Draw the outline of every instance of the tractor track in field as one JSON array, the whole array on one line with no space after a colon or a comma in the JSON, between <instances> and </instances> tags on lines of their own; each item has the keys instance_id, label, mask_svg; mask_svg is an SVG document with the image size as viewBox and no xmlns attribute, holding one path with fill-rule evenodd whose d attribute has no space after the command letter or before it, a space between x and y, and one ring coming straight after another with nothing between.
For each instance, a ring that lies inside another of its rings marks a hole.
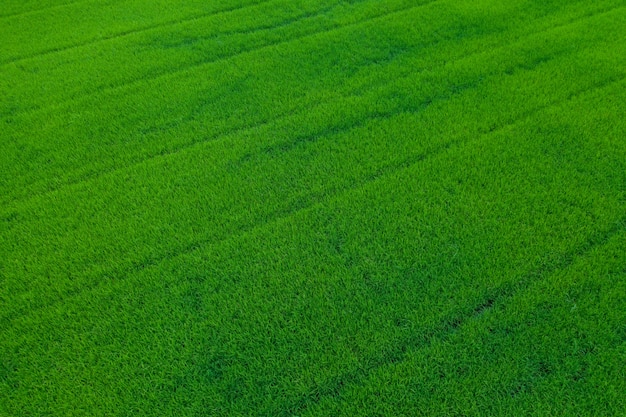
<instances>
[{"instance_id":1,"label":"tractor track in field","mask_svg":"<svg viewBox=\"0 0 626 417\"><path fill-rule=\"evenodd\" d=\"M72 181L63 182L54 187L38 193L21 198L15 198L2 203L6 206L20 204L26 204L31 200L37 198L41 198L69 187L78 185L118 171L125 170L144 163L148 161L156 158L168 156L205 143L210 142L242 132L271 124L300 113L325 104L325 102L314 102L311 105L304 108L300 108L296 112L288 110L275 117L244 126L218 133L210 137L199 140L191 141L175 148L154 154L148 157L129 162L123 166L116 166L80 177ZM545 33L575 24L589 18L610 13L624 7L620 6L608 10L581 17L572 21L567 21L561 25L555 26L527 34L525 34L514 42L495 48L489 50L490 54L494 51L508 48L512 45L518 44L527 38L540 34ZM480 50L462 56L450 62L459 62L476 55L484 54L486 51ZM385 87L394 81L390 80L374 87L379 89ZM424 70L404 76L407 78L423 72ZM7 207L5 213L13 211ZM350 97L350 94L341 97Z\"/></svg>"},{"instance_id":2,"label":"tractor track in field","mask_svg":"<svg viewBox=\"0 0 626 417\"><path fill-rule=\"evenodd\" d=\"M86 46L100 43L151 30L199 20L205 18L213 17L253 7L265 3L272 1L270 0L255 0L256 3L230 7L206 13L201 13L189 16L184 18L162 22L122 31L112 34L79 42L69 45L55 47L43 50L36 53L0 60L0 66L14 64L35 58L76 49Z\"/></svg>"},{"instance_id":3,"label":"tractor track in field","mask_svg":"<svg viewBox=\"0 0 626 417\"><path fill-rule=\"evenodd\" d=\"M43 56L80 48L86 46L108 41L135 34L161 28L217 16L234 12L268 3L273 0L257 0L257 3L234 7L208 13L199 14L185 18L142 27L117 33L114 35L106 36L62 47L56 47L26 56L18 57L0 61L0 66L18 63L27 60ZM314 33L306 36L311 36L341 28L354 26L372 20L385 17L431 4L443 0L425 0L427 2L416 5L403 7L357 22L348 24ZM268 46L282 44L283 42L267 45ZM291 40L297 40L303 37L299 37ZM203 65L201 63L196 66Z\"/></svg>"},{"instance_id":4,"label":"tractor track in field","mask_svg":"<svg viewBox=\"0 0 626 417\"><path fill-rule=\"evenodd\" d=\"M4 141L0 165L0 387L0 411L12 415L90 414L316 416L454 415L621 414L626 383L622 367L626 338L626 65L626 3L622 0L478 0L237 0L173 2L162 0L7 0L0 14L0 136Z\"/></svg>"},{"instance_id":5,"label":"tractor track in field","mask_svg":"<svg viewBox=\"0 0 626 417\"><path fill-rule=\"evenodd\" d=\"M87 292L97 290L100 286L114 278L118 281L127 280L129 276L144 269L155 267L167 260L176 258L208 246L218 245L222 243L242 236L276 223L283 221L300 213L320 206L332 200L337 199L381 179L403 170L409 169L419 163L442 154L455 147L461 146L478 141L483 138L500 132L551 108L557 108L584 95L593 93L598 90L623 82L626 77L605 80L590 87L579 90L570 94L566 97L528 111L509 120L487 132L482 133L472 138L468 138L443 143L431 150L406 158L401 161L381 167L352 184L334 192L326 192L316 196L312 195L307 197L307 201L294 203L292 207L281 209L265 215L263 223L250 224L239 228L227 236L216 239L201 239L163 253L159 256L139 260L125 267L116 268L100 274L89 283L68 291L60 298L46 304L24 306L15 310L0 318L0 324L6 328L10 327L12 321L20 318L29 317L49 308L79 297ZM617 230L625 222L621 218L616 225Z\"/></svg>"},{"instance_id":6,"label":"tractor track in field","mask_svg":"<svg viewBox=\"0 0 626 417\"><path fill-rule=\"evenodd\" d=\"M429 0L429 2L418 6L413 6L378 15L354 22L345 24L339 24L329 27L273 42L262 44L252 48L239 50L229 54L199 61L171 70L157 72L148 76L138 77L108 86L101 86L94 90L86 91L52 104L39 107L25 109L12 115L18 115L22 113L34 113L64 106L74 101L80 100L94 93L102 94L133 88L140 85L187 73L201 67L229 61L234 58L278 46L285 45L305 39L358 26L399 13L420 7L424 7L442 0ZM327 13L326 8L318 12L307 13L291 20L287 20L272 26L255 28L248 30L233 30L224 34L252 34L263 31L268 31L286 26ZM222 36L222 32L212 36Z\"/></svg>"},{"instance_id":7,"label":"tractor track in field","mask_svg":"<svg viewBox=\"0 0 626 417\"><path fill-rule=\"evenodd\" d=\"M358 386L360 382L384 367L404 361L410 353L427 348L437 341L445 341L452 337L458 330L474 320L478 320L489 311L501 306L522 292L530 288L533 283L555 273L565 270L574 264L577 259L608 243L610 239L622 232L626 231L626 216L622 216L613 226L607 229L593 233L587 240L568 251L560 255L556 262L538 267L523 275L513 283L508 283L494 290L471 308L457 315L442 320L438 325L420 332L413 333L406 337L401 339L378 354L364 358L360 361L362 365L351 370L340 374L329 380L316 386L304 394L291 400L288 405L277 410L271 410L271 415L280 416L290 416L305 412L320 403L324 398L340 396L344 392L352 387Z\"/></svg>"},{"instance_id":8,"label":"tractor track in field","mask_svg":"<svg viewBox=\"0 0 626 417\"><path fill-rule=\"evenodd\" d=\"M137 77L112 85L100 86L90 90L86 90L51 104L21 109L16 113L11 113L10 116L16 116L35 113L65 106L75 101L82 100L92 94L104 94L132 88L173 76L177 76L195 70L200 67L226 62L241 55L249 54L279 45L285 45L305 39L370 23L373 21L416 8L429 6L443 0L431 0L426 3L394 11L387 14L374 16L360 21L326 28L279 41L262 44L252 48L239 50L232 53L214 57L207 60L200 60L181 67L166 71L156 71L149 76ZM207 39L220 35L247 34L253 34L264 31L269 31L313 18L328 12L338 6L331 6L324 9L304 14L293 19L288 19L275 25L259 27L247 30L238 30L210 35ZM554 25L533 32L521 34L514 42L540 33L544 33L574 24L578 22L611 13L625 7L621 5L607 8L600 8L591 13L587 13L579 17L567 20L560 24ZM434 41L441 43L441 39Z\"/></svg>"},{"instance_id":9,"label":"tractor track in field","mask_svg":"<svg viewBox=\"0 0 626 417\"><path fill-rule=\"evenodd\" d=\"M80 91L73 95L62 99L51 104L37 106L21 109L17 112L9 113L13 117L28 114L37 113L66 106L73 102L82 100L94 94L106 94L139 86L160 80L169 76L175 76L179 74L184 74L199 67L227 61L240 55L252 53L267 47L271 47L280 43L288 43L292 40L297 40L312 35L324 33L323 30L312 33L307 33L298 38L291 38L279 41L262 44L246 49L242 49L216 56L209 59L199 59L180 67L168 70L155 71L143 76L130 78L118 83L96 86L89 90ZM228 31L215 33L211 35L193 38L200 41L211 39L221 36L244 35L253 35L260 32L269 31L282 28L313 18L322 16L338 6L334 5L284 20L272 25L261 25L257 27L248 29L235 29ZM338 26L327 30L340 29L344 26Z\"/></svg>"}]
</instances>

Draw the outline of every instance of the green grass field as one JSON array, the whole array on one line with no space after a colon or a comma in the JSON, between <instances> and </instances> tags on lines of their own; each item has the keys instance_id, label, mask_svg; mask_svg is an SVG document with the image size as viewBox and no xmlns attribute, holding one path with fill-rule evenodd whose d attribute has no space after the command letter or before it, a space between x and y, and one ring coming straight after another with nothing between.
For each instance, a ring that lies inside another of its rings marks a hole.
<instances>
[{"instance_id":1,"label":"green grass field","mask_svg":"<svg viewBox=\"0 0 626 417\"><path fill-rule=\"evenodd\" d=\"M626 416L626 3L622 0L218 0L36 0L0 0L0 416Z\"/></svg>"}]
</instances>

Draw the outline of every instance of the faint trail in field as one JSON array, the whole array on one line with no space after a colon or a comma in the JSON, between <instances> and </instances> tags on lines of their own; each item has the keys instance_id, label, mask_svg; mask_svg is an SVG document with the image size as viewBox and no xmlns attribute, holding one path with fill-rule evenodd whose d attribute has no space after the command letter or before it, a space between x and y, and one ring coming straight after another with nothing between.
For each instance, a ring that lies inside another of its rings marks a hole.
<instances>
[{"instance_id":1,"label":"faint trail in field","mask_svg":"<svg viewBox=\"0 0 626 417\"><path fill-rule=\"evenodd\" d=\"M9 327L12 321L20 317L29 317L42 311L79 297L87 292L96 290L105 283L114 278L118 281L132 279L128 277L146 269L155 267L167 260L173 259L191 253L204 247L218 245L288 219L302 212L322 206L330 201L341 198L353 191L360 189L385 177L411 168L419 163L442 154L456 147L479 141L483 138L500 132L551 108L559 107L583 95L588 94L624 81L626 77L608 79L589 87L578 90L561 99L556 100L518 115L503 123L488 132L480 133L475 136L443 143L428 151L408 157L401 161L383 166L368 174L351 184L334 191L327 191L314 195L310 195L289 207L266 214L262 223L249 224L240 227L227 236L220 238L201 239L163 253L159 255L134 262L127 266L112 269L94 278L84 285L67 291L64 296L44 305L32 305L22 307L0 318L1 327ZM413 113L410 111L397 113ZM392 116L382 116L387 118Z\"/></svg>"},{"instance_id":2,"label":"faint trail in field","mask_svg":"<svg viewBox=\"0 0 626 417\"><path fill-rule=\"evenodd\" d=\"M309 34L288 40L275 43L267 44L255 49L243 51L237 54L217 59L212 61L199 63L181 70L159 75L153 78L149 79L149 81L169 76L178 72L186 71L199 66L214 64L218 62L226 61L240 55L255 52L267 48L273 47L284 44L325 33L344 29L348 27L357 26L378 19L385 18L392 14L400 13L407 10L416 8L421 6L413 6L406 9L398 10L398 11L378 16L358 22L322 31ZM93 175L80 178L75 181L63 183L55 187L36 194L31 195L25 198L19 198L7 201L3 204L12 204L25 201L54 192L67 186L85 181L95 177ZM139 164L146 160L173 153L169 151L165 153L159 153L124 166L100 171L94 174L96 177L111 172ZM265 121L261 123L256 123L247 127L238 128L220 135L221 136L228 135L235 131L245 130L269 123L269 121ZM212 137L211 138L199 141L190 142L182 147L174 149L176 151L184 150L189 147L215 139L216 138ZM110 90L115 90L121 88L129 88L134 85L146 82L146 78L118 87L111 87ZM434 0L433 2L440 0Z\"/></svg>"},{"instance_id":3,"label":"faint trail in field","mask_svg":"<svg viewBox=\"0 0 626 417\"><path fill-rule=\"evenodd\" d=\"M217 56L208 60L199 60L173 70L166 70L156 71L148 77L135 77L115 84L96 87L89 90L85 90L74 95L57 101L53 104L40 105L22 109L12 115L19 115L25 113L34 113L55 107L57 108L95 93L100 94L148 83L175 74L188 72L202 66L222 62L238 56L274 46L341 29L365 23L378 18L383 18L388 15L379 15L371 18L345 25L338 25L321 30L307 33L297 37L287 39L283 41L263 44L253 48L240 50L233 53ZM197 38L203 40L210 39L215 36L245 34L253 34L264 31L270 31L290 25L308 19L316 17L337 7L337 3L321 10L305 14L293 19L289 19L275 25L261 26L247 30L234 30ZM570 20L565 23L543 29L532 33L541 33L553 29L561 27L586 19L610 13L624 6L615 6L613 7L601 7L592 12ZM398 12L429 5L442 0L433 0L420 5L408 7L407 9L399 9ZM355 0L355 2L365 2L369 0Z\"/></svg>"},{"instance_id":4,"label":"faint trail in field","mask_svg":"<svg viewBox=\"0 0 626 417\"><path fill-rule=\"evenodd\" d=\"M103 86L97 86L91 89L78 92L78 93L69 97L59 100L52 104L42 105L24 109L10 114L14 116L26 113L32 114L47 110L51 108L58 108L66 105L72 102L80 100L92 94L104 94L118 90L135 87L136 85L148 84L153 81L175 74L184 73L204 65L208 65L223 61L226 61L239 55L254 52L265 47L271 47L277 43L266 43L256 47L245 49L241 49L232 53L228 53L221 56L217 56L208 60L204 59L200 59L187 65L175 68L171 70L164 70L156 71L147 76L134 77L114 84ZM287 19L274 25L261 25L255 28L246 30L234 30L216 33L210 36L194 38L204 40L221 36L244 35L253 35L260 32L268 32L295 24L305 20L317 17L327 13L338 6L332 5L327 7L289 19ZM322 33L323 31L313 33Z\"/></svg>"},{"instance_id":5,"label":"faint trail in field","mask_svg":"<svg viewBox=\"0 0 626 417\"><path fill-rule=\"evenodd\" d=\"M123 37L155 29L159 29L169 26L173 26L233 12L261 5L273 1L271 0L256 0L257 3L250 4L243 6L229 8L205 14L201 14L178 20L160 23L120 32L114 35L107 36L63 47L53 48L30 55L26 56L13 58L4 61L0 61L0 66L3 66L43 56L66 51ZM356 26L363 23L393 15L435 3L442 0L429 0L420 4L395 9L390 12L381 14L356 22L343 25L339 25L323 30L296 37L283 41L267 44L260 47L242 51L233 55L223 58L227 59L241 54L276 45L279 45L323 33L330 32L338 29ZM168 75L207 64L224 60L221 58L214 60L200 62L181 69L163 74ZM157 76L138 80L139 81L156 79L161 77ZM359 0L359 2L369 0Z\"/></svg>"},{"instance_id":6,"label":"faint trail in field","mask_svg":"<svg viewBox=\"0 0 626 417\"><path fill-rule=\"evenodd\" d=\"M203 66L225 62L241 55L253 53L264 49L287 44L304 39L349 28L354 27L393 15L431 4L442 0L430 0L427 2L416 6L412 6L398 9L388 13L384 13L355 22L341 25L339 24L310 32L275 42L269 42L252 48L239 50L231 54L228 54L207 60L201 60L173 70L161 71L151 76L131 79L115 85L102 87L92 90L84 92L50 105L27 109L19 113L37 112L78 100L90 94L96 93L100 94L130 88L181 73L185 73ZM311 13L278 25L267 27L262 27L249 30L226 32L227 35L236 34L252 34L263 31L269 31L278 28L317 16L317 13ZM337 7L336 5L328 8L330 9ZM215 36L224 34L221 33Z\"/></svg>"},{"instance_id":7,"label":"faint trail in field","mask_svg":"<svg viewBox=\"0 0 626 417\"><path fill-rule=\"evenodd\" d=\"M590 253L596 248L604 246L614 237L620 233L626 231L626 216L622 216L610 228L592 233L590 237L584 242L562 254L556 262L539 267L522 276L517 282L504 284L473 307L469 313L465 312L443 320L436 326L419 333L415 332L402 339L379 354L363 359L361 366L338 375L325 383L319 385L307 393L292 400L291 404L278 410L272 410L271 415L280 416L288 416L297 415L306 411L319 404L322 399L339 395L348 388L360 386L359 382L369 377L378 370L390 365L404 361L410 353L429 347L436 341L445 341L454 335L461 328L480 317L497 306L505 303L524 291L530 288L532 284L546 277L570 267L577 259Z\"/></svg>"},{"instance_id":8,"label":"faint trail in field","mask_svg":"<svg viewBox=\"0 0 626 417\"><path fill-rule=\"evenodd\" d=\"M64 8L72 6L83 3L88 3L93 1L91 0L79 0L75 1L71 1L66 3L54 5L37 9L27 10L8 14L0 15L0 19L12 18L49 11L51 10Z\"/></svg>"},{"instance_id":9,"label":"faint trail in field","mask_svg":"<svg viewBox=\"0 0 626 417\"><path fill-rule=\"evenodd\" d=\"M4 205L24 204L36 198L41 198L69 187L84 183L115 172L125 170L157 158L176 154L190 148L231 136L240 133L268 125L298 114L302 114L316 107L324 105L325 101L315 101L309 105L296 111L290 110L283 112L272 118L215 134L215 135L186 143L182 145L144 158L129 162L122 166L115 166L83 176L74 180L61 183L53 188L21 198L17 198L6 201ZM459 62L474 56L508 48L519 43L524 39L540 34L545 33L575 24L589 18L609 13L622 8L621 6L609 10L581 17L561 24L523 35L511 42L486 51L480 50L461 56L454 60L448 62L447 64ZM398 80L396 79L377 84L374 88L381 89ZM402 79L413 77L426 70L422 69L414 73L403 76ZM340 97L347 98L355 95L349 93Z\"/></svg>"},{"instance_id":10,"label":"faint trail in field","mask_svg":"<svg viewBox=\"0 0 626 417\"><path fill-rule=\"evenodd\" d=\"M34 54L11 58L7 60L0 61L0 66L4 66L47 55L75 49L89 45L95 44L155 29L180 24L229 13L249 8L270 2L272 0L255 0L254 3L226 8L207 13L196 14L185 18L147 25L134 29L130 29L113 34L65 46L56 47L41 51Z\"/></svg>"}]
</instances>

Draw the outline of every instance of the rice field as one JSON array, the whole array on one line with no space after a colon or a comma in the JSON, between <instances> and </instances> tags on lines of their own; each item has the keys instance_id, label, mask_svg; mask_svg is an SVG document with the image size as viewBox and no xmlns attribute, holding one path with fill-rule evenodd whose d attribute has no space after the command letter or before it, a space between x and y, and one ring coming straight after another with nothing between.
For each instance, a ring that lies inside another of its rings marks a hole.
<instances>
[{"instance_id":1,"label":"rice field","mask_svg":"<svg viewBox=\"0 0 626 417\"><path fill-rule=\"evenodd\" d=\"M385 0L185 0L0 0L0 416L626 416L626 2L617 0Z\"/></svg>"}]
</instances>

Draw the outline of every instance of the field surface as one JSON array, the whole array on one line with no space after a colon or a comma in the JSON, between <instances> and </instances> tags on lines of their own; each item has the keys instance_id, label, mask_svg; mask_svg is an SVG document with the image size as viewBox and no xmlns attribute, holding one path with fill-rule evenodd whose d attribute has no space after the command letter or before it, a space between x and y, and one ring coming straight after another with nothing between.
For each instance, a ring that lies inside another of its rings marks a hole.
<instances>
[{"instance_id":1,"label":"field surface","mask_svg":"<svg viewBox=\"0 0 626 417\"><path fill-rule=\"evenodd\" d=\"M0 0L0 416L626 416L626 2L622 0L185 0Z\"/></svg>"}]
</instances>

